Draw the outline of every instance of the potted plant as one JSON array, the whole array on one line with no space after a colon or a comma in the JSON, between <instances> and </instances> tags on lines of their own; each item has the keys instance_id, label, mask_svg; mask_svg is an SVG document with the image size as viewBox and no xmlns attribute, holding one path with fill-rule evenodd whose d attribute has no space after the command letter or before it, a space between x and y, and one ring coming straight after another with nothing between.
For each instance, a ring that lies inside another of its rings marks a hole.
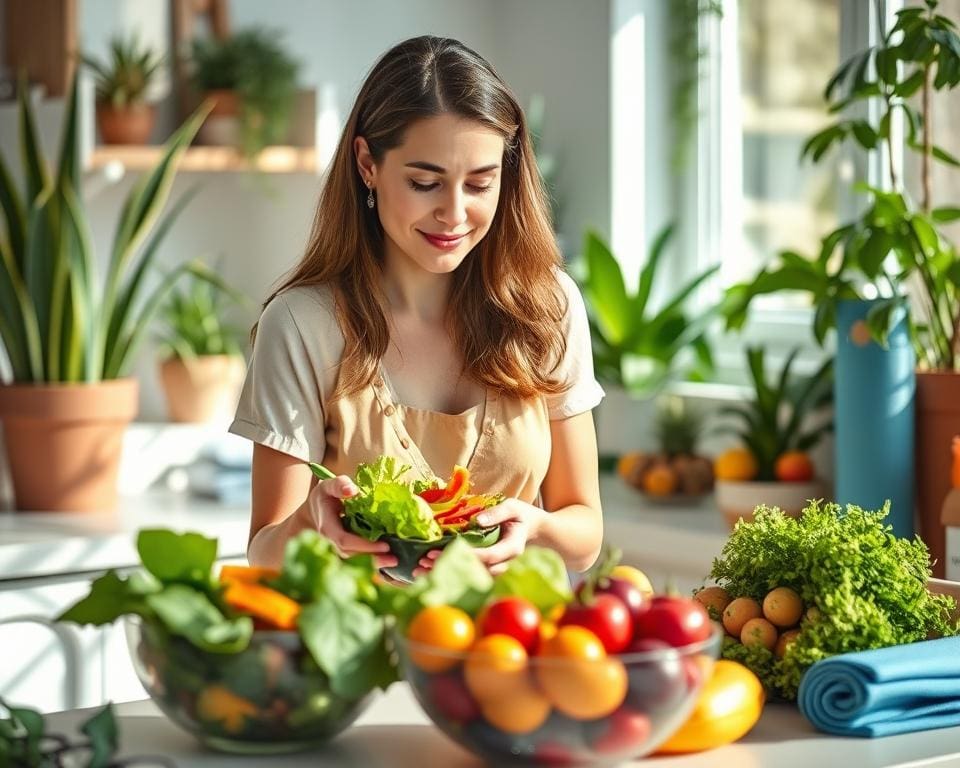
<instances>
[{"instance_id":1,"label":"potted plant","mask_svg":"<svg viewBox=\"0 0 960 768\"><path fill-rule=\"evenodd\" d=\"M96 77L96 118L101 137L105 144L144 144L148 142L155 122L155 106L146 101L147 92L164 59L148 47L142 46L136 34L125 38L117 36L111 40L109 58L102 62L87 54L81 55L82 62L92 69Z\"/></svg>"},{"instance_id":2,"label":"potted plant","mask_svg":"<svg viewBox=\"0 0 960 768\"><path fill-rule=\"evenodd\" d=\"M204 143L233 145L241 148L245 156L252 157L269 144L282 142L285 138L296 91L298 64L283 49L276 32L262 29L252 29L239 32L225 39L199 39L194 42L192 53L192 79L197 90L215 104L210 117L201 130L200 138Z\"/></svg>"},{"instance_id":3,"label":"potted plant","mask_svg":"<svg viewBox=\"0 0 960 768\"><path fill-rule=\"evenodd\" d=\"M659 232L641 271L636 292L628 293L620 266L607 245L597 233L590 231L586 234L583 258L579 264L579 280L587 308L592 338L594 370L598 379L606 385L607 398L598 410L598 435L601 441L601 453L622 453L636 448L636 431L624 419L623 409L630 407L633 398L652 396L669 381L681 379L703 380L713 367L712 353L705 332L714 310L690 316L684 308L688 299L719 267L713 267L696 277L655 308L651 299L659 267L674 230L671 224Z\"/></svg>"},{"instance_id":4,"label":"potted plant","mask_svg":"<svg viewBox=\"0 0 960 768\"><path fill-rule=\"evenodd\" d=\"M171 286L190 265L182 265L149 290L145 279L162 240L189 198L183 198L162 217L179 160L206 114L204 106L171 137L158 164L133 186L123 206L101 286L80 190L77 102L76 77L67 103L59 163L52 173L42 152L33 111L24 86L20 88L19 101L25 191L13 184L4 159L0 158L0 202L7 235L0 243L0 335L12 380L0 386L0 415L18 510L88 510L110 508L116 503L116 477L124 428L137 411L137 382L128 376L128 368L147 331L149 321Z\"/></svg>"},{"instance_id":5,"label":"potted plant","mask_svg":"<svg viewBox=\"0 0 960 768\"><path fill-rule=\"evenodd\" d=\"M823 498L825 486L817 477L814 465L809 453L832 428L832 421L824 412L832 401L832 360L828 359L810 377L798 377L791 374L797 351L788 356L773 382L767 380L764 349L747 348L746 356L754 393L751 401L723 407L718 414L732 419L719 427L718 431L735 434L742 444L721 454L715 459L716 493L717 503L728 522L733 526L740 517L751 521L755 507L762 505L779 507L786 514L797 516L809 500Z\"/></svg>"},{"instance_id":6,"label":"potted plant","mask_svg":"<svg viewBox=\"0 0 960 768\"><path fill-rule=\"evenodd\" d=\"M170 419L176 422L206 422L230 416L235 408L244 374L245 366L240 339L243 331L224 322L225 297L236 303L246 303L246 298L222 282L191 276L189 284L172 290L159 314L162 322L160 376Z\"/></svg>"},{"instance_id":7,"label":"potted plant","mask_svg":"<svg viewBox=\"0 0 960 768\"><path fill-rule=\"evenodd\" d=\"M938 519L940 506L949 486L949 447L952 436L960 432L960 267L956 245L943 233L943 225L960 219L960 206L935 201L931 178L934 160L955 168L960 162L933 141L932 92L950 92L960 84L960 39L955 22L937 12L938 0L925 0L922 6L902 9L880 43L845 60L826 86L825 97L837 121L809 139L803 153L817 162L832 148L849 141L888 158L884 189L859 183L855 187L866 195L867 204L861 216L824 237L820 254L814 260L788 252L750 283L734 287L727 298L726 310L730 326L740 326L755 295L784 290L809 291L815 304L814 333L821 342L835 324L841 301L878 297L864 310L865 322L875 340L885 344L899 321L916 354L916 473L921 532L937 564L935 572L942 576L945 535ZM896 164L898 147L920 155L920 200L914 200L904 189L902 168ZM864 115L867 101L879 104L875 121ZM902 396L905 384L901 375L891 397ZM903 121L902 136L893 129L895 116ZM910 299L912 319L902 312Z\"/></svg>"}]
</instances>

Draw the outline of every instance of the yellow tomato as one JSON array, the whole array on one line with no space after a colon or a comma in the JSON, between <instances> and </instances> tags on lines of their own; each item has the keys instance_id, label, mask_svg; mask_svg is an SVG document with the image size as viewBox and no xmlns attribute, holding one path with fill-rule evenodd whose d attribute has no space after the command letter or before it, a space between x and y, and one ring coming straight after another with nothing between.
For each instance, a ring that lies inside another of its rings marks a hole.
<instances>
[{"instance_id":1,"label":"yellow tomato","mask_svg":"<svg viewBox=\"0 0 960 768\"><path fill-rule=\"evenodd\" d=\"M712 675L701 691L693 712L683 726L662 745L657 752L671 754L703 751L734 742L746 734L759 721L766 695L759 680L746 666L727 660L719 660L715 663Z\"/></svg>"},{"instance_id":2,"label":"yellow tomato","mask_svg":"<svg viewBox=\"0 0 960 768\"><path fill-rule=\"evenodd\" d=\"M646 574L639 569L628 565L621 564L614 567L609 575L615 578L622 579L631 583L647 598L651 597L654 593L654 589L650 580Z\"/></svg>"},{"instance_id":3,"label":"yellow tomato","mask_svg":"<svg viewBox=\"0 0 960 768\"><path fill-rule=\"evenodd\" d=\"M551 711L550 702L526 677L507 695L488 702L480 701L481 712L485 720L495 727L507 733L516 734L530 733L540 727L547 719Z\"/></svg>"},{"instance_id":4,"label":"yellow tomato","mask_svg":"<svg viewBox=\"0 0 960 768\"><path fill-rule=\"evenodd\" d=\"M414 618L408 629L408 639L419 647L410 648L410 660L423 671L435 673L451 669L460 662L459 654L468 650L473 643L475 635L475 630L472 620L468 614L456 607L443 605L424 607Z\"/></svg>"},{"instance_id":5,"label":"yellow tomato","mask_svg":"<svg viewBox=\"0 0 960 768\"><path fill-rule=\"evenodd\" d=\"M528 656L522 644L513 637L503 634L492 634L481 638L471 648L464 664L464 677L467 687L478 702L485 703L499 702L511 696L515 690L528 680Z\"/></svg>"}]
</instances>

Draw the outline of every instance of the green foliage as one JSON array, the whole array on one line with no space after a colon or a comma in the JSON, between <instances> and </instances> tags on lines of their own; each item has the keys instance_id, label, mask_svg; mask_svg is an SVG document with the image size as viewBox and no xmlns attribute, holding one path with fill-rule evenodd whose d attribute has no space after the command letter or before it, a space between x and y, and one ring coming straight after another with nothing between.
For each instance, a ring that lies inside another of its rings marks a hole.
<instances>
[{"instance_id":1,"label":"green foliage","mask_svg":"<svg viewBox=\"0 0 960 768\"><path fill-rule=\"evenodd\" d=\"M910 325L911 338L921 367L955 371L960 363L960 272L957 248L939 227L960 217L960 207L932 205L931 163L935 160L956 168L960 161L933 141L929 109L931 91L952 91L960 82L960 39L955 22L937 13L937 0L925 0L924 6L902 9L880 43L852 56L839 67L824 90L830 113L839 117L808 140L801 155L817 162L848 140L866 151L884 152L890 159L889 190L857 184L855 188L866 195L868 203L860 217L823 237L820 255L811 259L786 251L754 280L731 288L724 308L729 328L741 327L750 303L758 295L785 290L808 292L816 309L813 331L820 344L835 322L837 300L862 297L864 283L871 286L870 294L887 297L871 310L868 321L876 339L883 342L905 299L907 285L917 285L919 321ZM904 149L920 153L922 198L918 205L903 192L900 174L896 168L891 124L894 114L904 117ZM867 101L882 104L874 123L862 117ZM919 94L921 108L914 106Z\"/></svg>"},{"instance_id":2,"label":"green foliage","mask_svg":"<svg viewBox=\"0 0 960 768\"><path fill-rule=\"evenodd\" d=\"M80 732L87 738L73 742L63 735L49 732L42 714L32 709L14 706L0 699L0 766L15 766L19 768L44 768L48 766L74 765L86 768L108 768L112 766L145 764L156 765L172 765L165 758L153 759L126 758L121 762L112 760L118 748L118 733L112 705L108 704L80 724Z\"/></svg>"},{"instance_id":3,"label":"green foliage","mask_svg":"<svg viewBox=\"0 0 960 768\"><path fill-rule=\"evenodd\" d=\"M696 455L697 446L704 429L705 416L703 412L693 407L680 396L664 396L657 402L656 421L656 436L661 453L671 457L677 455Z\"/></svg>"},{"instance_id":4,"label":"green foliage","mask_svg":"<svg viewBox=\"0 0 960 768\"><path fill-rule=\"evenodd\" d=\"M774 468L777 458L786 451L810 451L832 428L832 420L820 413L832 403L832 359L827 359L813 375L807 378L791 376L791 371L797 352L793 350L773 382L767 381L764 363L765 354L763 348L748 348L746 353L748 366L755 393L750 402L723 407L719 413L737 420L737 427L726 423L720 430L736 434L754 455L758 464L758 480L775 480ZM809 424L809 420L819 416L815 424Z\"/></svg>"},{"instance_id":5,"label":"green foliage","mask_svg":"<svg viewBox=\"0 0 960 768\"><path fill-rule=\"evenodd\" d=\"M186 360L209 355L242 355L243 329L225 323L226 299L236 304L247 304L248 299L218 278L214 272L202 278L191 274L187 286L174 288L160 312L161 329L159 337L161 344L161 354Z\"/></svg>"},{"instance_id":6,"label":"green foliage","mask_svg":"<svg viewBox=\"0 0 960 768\"><path fill-rule=\"evenodd\" d=\"M0 203L6 227L0 238L0 337L16 382L92 382L124 376L147 332L148 326L168 291L185 271L200 272L193 264L182 264L148 291L146 278L161 243L190 196L186 196L161 217L170 193L178 163L208 111L202 107L169 139L160 162L134 185L122 207L103 285L99 284L89 222L82 203L77 119L77 84L75 78L67 104L59 165L52 176L41 148L33 108L24 84L20 87L19 104L22 162L25 172L25 188L22 193L13 182L4 159L0 158Z\"/></svg>"},{"instance_id":7,"label":"green foliage","mask_svg":"<svg viewBox=\"0 0 960 768\"><path fill-rule=\"evenodd\" d=\"M767 689L784 698L794 700L802 673L818 660L837 654L926 640L929 635L956 635L959 628L948 619L955 604L952 598L927 592L926 583L931 574L928 549L918 536L911 540L894 537L891 527L882 523L890 508L872 512L857 507L811 502L799 518L790 517L775 509L759 507L751 524L740 520L714 564L709 576L734 596L748 596L760 601L772 588L785 585L797 591L807 606L816 606L820 615L802 619L799 636L781 660L765 649L725 643L722 656L746 663L760 678Z\"/></svg>"},{"instance_id":8,"label":"green foliage","mask_svg":"<svg viewBox=\"0 0 960 768\"><path fill-rule=\"evenodd\" d=\"M201 39L194 42L192 56L194 85L201 91L225 89L235 91L239 97L241 142L244 153L251 157L269 144L281 142L285 136L295 96L299 64L288 55L279 41L279 33L266 29L249 29L237 33L223 40Z\"/></svg>"},{"instance_id":9,"label":"green foliage","mask_svg":"<svg viewBox=\"0 0 960 768\"><path fill-rule=\"evenodd\" d=\"M718 270L712 267L696 277L665 302L659 310L652 310L650 299L659 266L673 230L672 224L660 232L641 271L637 293L628 294L619 264L604 241L594 232L587 232L584 250L585 273L581 283L589 315L592 334L594 366L599 379L622 386L633 393L650 394L673 378L703 379L713 368L712 353L704 332L713 315L713 309L690 317L683 308L691 295Z\"/></svg>"},{"instance_id":10,"label":"green foliage","mask_svg":"<svg viewBox=\"0 0 960 768\"><path fill-rule=\"evenodd\" d=\"M157 74L165 58L146 46L142 46L136 33L126 37L115 36L110 42L110 52L107 61L101 61L86 53L81 56L82 62L94 71L96 78L96 91L98 103L106 104L119 109L144 102L146 91Z\"/></svg>"}]
</instances>

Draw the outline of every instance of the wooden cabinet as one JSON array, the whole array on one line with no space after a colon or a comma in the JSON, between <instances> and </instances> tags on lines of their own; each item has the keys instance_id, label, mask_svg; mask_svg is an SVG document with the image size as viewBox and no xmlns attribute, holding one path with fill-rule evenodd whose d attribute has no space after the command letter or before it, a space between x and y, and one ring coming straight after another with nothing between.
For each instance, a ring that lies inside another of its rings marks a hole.
<instances>
[{"instance_id":1,"label":"wooden cabinet","mask_svg":"<svg viewBox=\"0 0 960 768\"><path fill-rule=\"evenodd\" d=\"M31 82L42 84L48 97L62 97L67 93L76 63L77 47L78 12L76 0L9 0L2 6L4 14L3 22L5 62L11 73L18 76L20 72L26 72Z\"/></svg>"}]
</instances>

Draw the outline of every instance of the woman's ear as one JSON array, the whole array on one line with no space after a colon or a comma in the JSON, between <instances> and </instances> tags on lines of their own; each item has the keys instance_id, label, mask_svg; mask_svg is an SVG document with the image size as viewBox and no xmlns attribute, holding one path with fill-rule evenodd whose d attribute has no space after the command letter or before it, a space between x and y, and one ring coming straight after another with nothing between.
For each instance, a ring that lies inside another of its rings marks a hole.
<instances>
[{"instance_id":1,"label":"woman's ear","mask_svg":"<svg viewBox=\"0 0 960 768\"><path fill-rule=\"evenodd\" d=\"M371 188L376 186L376 166L368 145L366 140L363 136L359 136L354 139L353 147L358 169L364 183Z\"/></svg>"}]
</instances>

